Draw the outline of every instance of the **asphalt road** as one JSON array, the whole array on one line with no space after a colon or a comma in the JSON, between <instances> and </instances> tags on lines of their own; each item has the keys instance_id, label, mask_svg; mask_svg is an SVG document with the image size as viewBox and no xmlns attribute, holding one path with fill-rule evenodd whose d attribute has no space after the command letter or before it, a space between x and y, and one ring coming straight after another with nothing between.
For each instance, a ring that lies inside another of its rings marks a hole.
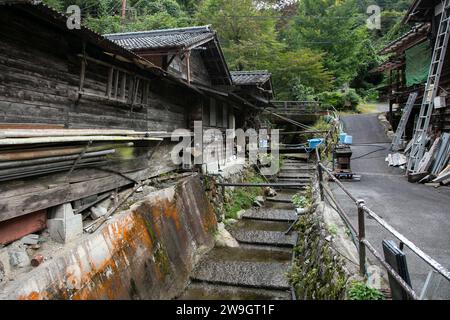
<instances>
[{"instance_id":1,"label":"asphalt road","mask_svg":"<svg viewBox=\"0 0 450 320\"><path fill-rule=\"evenodd\" d=\"M381 216L390 224L429 255L445 267L450 270L450 188L444 187L436 189L432 187L419 184L412 184L408 182L402 170L388 166L385 159L389 151L390 143L378 119L376 114L345 116L343 119L347 133L353 136L353 150L352 168L354 172L362 175L361 182L343 182L357 198L365 200L367 206ZM416 291L420 294L430 268L410 251L405 249L412 284ZM382 254L381 244L383 240L397 240L375 222L369 218L366 229L367 237ZM355 207L344 193L333 184L333 191L340 204L344 207L351 218L353 224L357 227L357 212ZM437 298L450 299L450 283L443 279L438 291Z\"/></svg>"}]
</instances>

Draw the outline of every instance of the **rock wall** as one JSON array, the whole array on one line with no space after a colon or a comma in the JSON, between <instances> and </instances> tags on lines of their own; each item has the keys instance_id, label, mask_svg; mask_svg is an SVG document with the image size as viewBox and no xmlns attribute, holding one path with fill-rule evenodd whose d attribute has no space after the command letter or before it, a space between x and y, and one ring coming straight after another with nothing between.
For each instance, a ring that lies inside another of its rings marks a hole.
<instances>
[{"instance_id":1,"label":"rock wall","mask_svg":"<svg viewBox=\"0 0 450 320\"><path fill-rule=\"evenodd\" d=\"M299 235L297 245L294 250L295 254L294 264L289 272L289 276L298 300L338 300L345 299L349 280L357 276L357 269L354 264L358 262L356 248L351 242L350 237L346 232L346 228L337 213L332 212L326 204L320 201L320 196L318 192L318 184L316 183L309 196L315 200L311 211L301 217L295 228Z\"/></svg>"},{"instance_id":2,"label":"rock wall","mask_svg":"<svg viewBox=\"0 0 450 320\"><path fill-rule=\"evenodd\" d=\"M197 175L181 181L175 186L152 193L126 211L116 215L97 232L74 244L62 253L29 272L20 276L0 289L0 299L170 299L176 297L187 285L190 273L199 258L213 247L217 223L212 207L207 199L201 181Z\"/></svg>"}]
</instances>

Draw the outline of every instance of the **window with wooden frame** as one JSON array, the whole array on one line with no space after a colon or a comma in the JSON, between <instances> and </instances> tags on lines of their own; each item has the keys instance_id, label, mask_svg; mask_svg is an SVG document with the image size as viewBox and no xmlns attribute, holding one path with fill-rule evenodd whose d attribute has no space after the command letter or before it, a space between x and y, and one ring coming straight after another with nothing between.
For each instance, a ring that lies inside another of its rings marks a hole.
<instances>
[{"instance_id":1,"label":"window with wooden frame","mask_svg":"<svg viewBox=\"0 0 450 320\"><path fill-rule=\"evenodd\" d=\"M99 60L84 56L80 56L82 60L81 63L81 67L79 91L79 96L88 96L126 104L132 107L141 107L147 105L149 100L150 84L149 80L141 76L124 69ZM107 80L102 80L101 88L97 88L94 90L87 88L87 77L88 69L93 63L92 70L95 66L96 72L102 73L98 76Z\"/></svg>"}]
</instances>

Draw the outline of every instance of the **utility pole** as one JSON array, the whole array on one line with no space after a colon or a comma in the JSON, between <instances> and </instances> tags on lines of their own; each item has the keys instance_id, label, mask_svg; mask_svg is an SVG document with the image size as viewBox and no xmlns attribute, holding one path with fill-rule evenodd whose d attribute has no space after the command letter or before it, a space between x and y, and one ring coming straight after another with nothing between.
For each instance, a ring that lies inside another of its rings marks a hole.
<instances>
[{"instance_id":1,"label":"utility pole","mask_svg":"<svg viewBox=\"0 0 450 320\"><path fill-rule=\"evenodd\" d=\"M122 0L122 8L121 15L122 19L125 19L126 15L126 12L127 0Z\"/></svg>"}]
</instances>

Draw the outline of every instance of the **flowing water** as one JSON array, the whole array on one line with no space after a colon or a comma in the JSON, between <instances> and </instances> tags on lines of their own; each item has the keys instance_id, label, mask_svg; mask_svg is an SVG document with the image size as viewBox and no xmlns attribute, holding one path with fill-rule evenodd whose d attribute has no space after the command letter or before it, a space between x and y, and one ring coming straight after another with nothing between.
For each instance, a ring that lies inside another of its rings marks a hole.
<instances>
[{"instance_id":1,"label":"flowing water","mask_svg":"<svg viewBox=\"0 0 450 320\"><path fill-rule=\"evenodd\" d=\"M229 228L230 232L240 244L239 248L215 248L205 257L200 262L191 276L191 282L179 299L184 300L200 300L204 299L213 300L287 300L292 299L291 287L286 275L291 263L293 249L297 241L297 233L285 234L297 217L291 199L294 194L301 191L297 189L277 190L277 196L273 198L268 198L263 208L254 208L247 211L239 222ZM310 183L311 169L306 163L294 160L287 160L277 178L278 182L299 182L305 186Z\"/></svg>"}]
</instances>

